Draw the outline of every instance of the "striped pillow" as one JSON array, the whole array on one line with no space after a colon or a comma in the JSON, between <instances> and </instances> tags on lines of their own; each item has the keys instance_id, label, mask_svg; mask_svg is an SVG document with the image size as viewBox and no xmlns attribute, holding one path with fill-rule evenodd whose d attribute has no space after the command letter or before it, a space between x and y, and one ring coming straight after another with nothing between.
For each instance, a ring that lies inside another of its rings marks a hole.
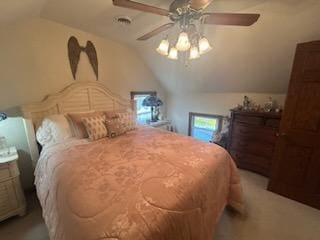
<instances>
[{"instance_id":1,"label":"striped pillow","mask_svg":"<svg viewBox=\"0 0 320 240\"><path fill-rule=\"evenodd\" d=\"M108 135L108 131L105 125L106 118L105 115L101 115L99 116L95 116L81 119L85 127L88 134L90 140L93 141L103 138L107 137Z\"/></svg>"}]
</instances>

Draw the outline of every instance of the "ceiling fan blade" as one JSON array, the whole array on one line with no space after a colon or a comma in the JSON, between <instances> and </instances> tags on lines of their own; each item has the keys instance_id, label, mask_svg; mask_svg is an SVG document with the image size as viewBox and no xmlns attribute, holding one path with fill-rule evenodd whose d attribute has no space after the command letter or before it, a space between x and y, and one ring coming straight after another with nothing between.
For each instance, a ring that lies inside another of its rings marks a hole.
<instances>
[{"instance_id":1,"label":"ceiling fan blade","mask_svg":"<svg viewBox=\"0 0 320 240\"><path fill-rule=\"evenodd\" d=\"M250 26L253 24L259 19L260 15L261 14L248 14L228 13L204 13L203 16L205 16L204 23L206 24L225 25Z\"/></svg>"},{"instance_id":2,"label":"ceiling fan blade","mask_svg":"<svg viewBox=\"0 0 320 240\"><path fill-rule=\"evenodd\" d=\"M163 25L148 33L138 38L137 40L142 41L147 40L153 37L162 32L167 30L173 26L175 24L173 23L168 23L164 25Z\"/></svg>"},{"instance_id":3,"label":"ceiling fan blade","mask_svg":"<svg viewBox=\"0 0 320 240\"><path fill-rule=\"evenodd\" d=\"M204 9L210 5L213 0L190 0L190 6L191 8L196 10L200 10Z\"/></svg>"},{"instance_id":4,"label":"ceiling fan blade","mask_svg":"<svg viewBox=\"0 0 320 240\"><path fill-rule=\"evenodd\" d=\"M160 8L144 4L136 2L129 0L113 0L113 4L116 6L133 9L141 11L155 14L163 16L169 16L170 14L171 13L167 10Z\"/></svg>"}]
</instances>

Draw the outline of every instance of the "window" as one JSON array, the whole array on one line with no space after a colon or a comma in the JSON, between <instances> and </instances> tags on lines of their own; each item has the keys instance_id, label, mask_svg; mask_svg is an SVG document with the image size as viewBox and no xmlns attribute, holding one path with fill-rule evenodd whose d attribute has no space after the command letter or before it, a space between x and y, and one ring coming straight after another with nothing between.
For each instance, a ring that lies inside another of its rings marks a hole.
<instances>
[{"instance_id":1,"label":"window","mask_svg":"<svg viewBox=\"0 0 320 240\"><path fill-rule=\"evenodd\" d=\"M141 124L146 124L147 122L151 120L151 107L146 107L142 106L142 103L145 98L150 95L155 96L157 95L157 93L153 91L145 91L143 92L131 92L131 99L135 101L136 105L136 110L137 122Z\"/></svg>"},{"instance_id":2,"label":"window","mask_svg":"<svg viewBox=\"0 0 320 240\"><path fill-rule=\"evenodd\" d=\"M222 120L223 116L217 115L206 114L198 113L189 113L189 136L191 136L197 139L208 142L212 139L213 134L221 130L222 124Z\"/></svg>"}]
</instances>

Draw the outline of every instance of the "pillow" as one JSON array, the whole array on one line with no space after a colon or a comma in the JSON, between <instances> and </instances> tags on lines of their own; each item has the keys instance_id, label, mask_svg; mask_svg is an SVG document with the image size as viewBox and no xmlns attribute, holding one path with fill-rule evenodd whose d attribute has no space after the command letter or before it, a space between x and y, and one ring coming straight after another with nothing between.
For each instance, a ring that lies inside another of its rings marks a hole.
<instances>
[{"instance_id":1,"label":"pillow","mask_svg":"<svg viewBox=\"0 0 320 240\"><path fill-rule=\"evenodd\" d=\"M117 112L116 115L119 119L119 120L124 126L126 132L129 131L136 129L136 123L134 113L131 111L128 111L124 112Z\"/></svg>"},{"instance_id":2,"label":"pillow","mask_svg":"<svg viewBox=\"0 0 320 240\"><path fill-rule=\"evenodd\" d=\"M123 134L127 132L126 131L125 125L120 122L119 118L107 118L105 122L107 130L108 130L108 136L109 138L113 138L115 137Z\"/></svg>"},{"instance_id":3,"label":"pillow","mask_svg":"<svg viewBox=\"0 0 320 240\"><path fill-rule=\"evenodd\" d=\"M117 118L117 116L116 112L112 111L105 111L104 113L107 119L110 119Z\"/></svg>"},{"instance_id":4,"label":"pillow","mask_svg":"<svg viewBox=\"0 0 320 240\"><path fill-rule=\"evenodd\" d=\"M37 129L36 134L37 141L43 146L62 142L68 139L73 137L73 135L68 121L64 115L52 115L50 116L45 118Z\"/></svg>"},{"instance_id":5,"label":"pillow","mask_svg":"<svg viewBox=\"0 0 320 240\"><path fill-rule=\"evenodd\" d=\"M80 139L87 138L89 137L85 127L82 121L83 118L86 118L98 116L102 116L104 114L101 112L94 112L90 111L92 112L73 113L69 113L68 116L69 119L71 123L71 126L74 136Z\"/></svg>"},{"instance_id":6,"label":"pillow","mask_svg":"<svg viewBox=\"0 0 320 240\"><path fill-rule=\"evenodd\" d=\"M93 141L103 138L107 137L108 135L108 131L105 125L106 117L103 115L99 115L91 117L83 118L82 121L85 127L88 134L90 140Z\"/></svg>"}]
</instances>

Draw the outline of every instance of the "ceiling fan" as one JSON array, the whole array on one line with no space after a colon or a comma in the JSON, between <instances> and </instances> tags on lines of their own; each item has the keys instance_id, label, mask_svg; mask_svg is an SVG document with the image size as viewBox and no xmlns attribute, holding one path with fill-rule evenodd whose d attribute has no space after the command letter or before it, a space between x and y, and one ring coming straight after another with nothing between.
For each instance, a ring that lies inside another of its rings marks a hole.
<instances>
[{"instance_id":1,"label":"ceiling fan","mask_svg":"<svg viewBox=\"0 0 320 240\"><path fill-rule=\"evenodd\" d=\"M176 47L172 47L170 51L173 50L172 59L177 59L178 51L185 51L190 50L190 59L193 59L191 55L192 51L195 55L194 58L197 58L201 53L201 40L207 48L206 50L211 49L207 39L203 39L204 37L197 33L194 22L199 20L202 24L221 25L250 26L256 22L261 14L223 13L208 13L203 11L214 1L212 0L174 0L171 4L168 10L157 7L128 0L113 0L113 4L116 6L128 8L159 15L169 17L171 21L140 37L136 40L145 41L173 27L178 23L180 23L181 32L177 41ZM162 42L163 47L161 52L161 44L157 50L161 55L169 55L170 59L169 43L165 38ZM191 47L193 40L189 41L189 35L199 35L197 40L199 50ZM203 53L207 51L202 51Z\"/></svg>"}]
</instances>

